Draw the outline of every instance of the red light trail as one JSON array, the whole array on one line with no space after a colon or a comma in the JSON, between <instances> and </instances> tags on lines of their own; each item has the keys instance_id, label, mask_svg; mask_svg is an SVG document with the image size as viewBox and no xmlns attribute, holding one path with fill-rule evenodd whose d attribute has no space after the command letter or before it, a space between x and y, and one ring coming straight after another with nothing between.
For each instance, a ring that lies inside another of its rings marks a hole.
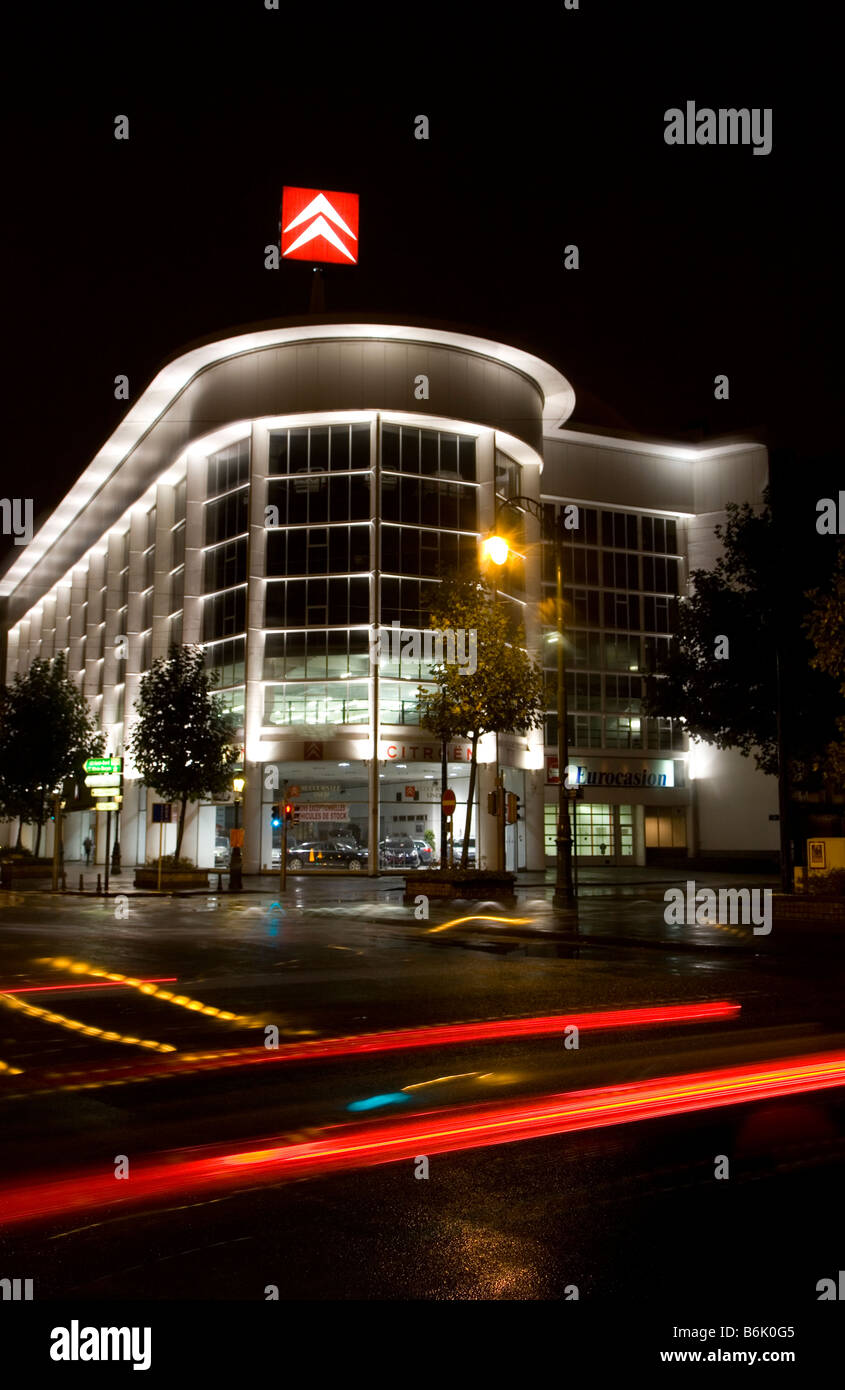
<instances>
[{"instance_id":1,"label":"red light trail","mask_svg":"<svg viewBox=\"0 0 845 1390\"><path fill-rule=\"evenodd\" d=\"M134 1163L131 1181L118 1194L114 1176L101 1172L9 1185L0 1198L0 1222L7 1226L40 1219L73 1216L89 1208L106 1209L171 1198L191 1190L198 1196L222 1187L324 1175L438 1153L456 1152L728 1106L841 1087L845 1082L845 1051L683 1074L511 1102L438 1109L408 1117L324 1129L307 1141L266 1140L262 1147L225 1151L221 1145L170 1153Z\"/></svg>"},{"instance_id":2,"label":"red light trail","mask_svg":"<svg viewBox=\"0 0 845 1390\"><path fill-rule=\"evenodd\" d=\"M96 1085L101 1086L135 1080L279 1062L305 1062L449 1045L502 1041L521 1037L562 1036L565 1027L577 1026L580 1031L590 1031L663 1025L667 1026L723 1020L739 1016L741 1004L722 1000L692 1004L655 1006L499 1020L454 1023L281 1044L274 1049L258 1046L176 1055L166 1062L134 1061L96 1069ZM27 1072L26 1090L72 1086L81 1081L94 1079L86 1069L52 1069Z\"/></svg>"}]
</instances>

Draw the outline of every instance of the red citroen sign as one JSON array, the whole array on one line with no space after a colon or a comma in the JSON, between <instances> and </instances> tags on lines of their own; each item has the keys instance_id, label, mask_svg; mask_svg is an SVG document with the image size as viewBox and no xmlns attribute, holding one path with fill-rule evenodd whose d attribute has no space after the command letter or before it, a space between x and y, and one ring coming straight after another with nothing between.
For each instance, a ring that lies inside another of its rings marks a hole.
<instances>
[{"instance_id":1,"label":"red citroen sign","mask_svg":"<svg viewBox=\"0 0 845 1390\"><path fill-rule=\"evenodd\" d=\"M289 187L283 187L281 230L281 254L283 259L296 259L356 265L358 242L358 194Z\"/></svg>"}]
</instances>

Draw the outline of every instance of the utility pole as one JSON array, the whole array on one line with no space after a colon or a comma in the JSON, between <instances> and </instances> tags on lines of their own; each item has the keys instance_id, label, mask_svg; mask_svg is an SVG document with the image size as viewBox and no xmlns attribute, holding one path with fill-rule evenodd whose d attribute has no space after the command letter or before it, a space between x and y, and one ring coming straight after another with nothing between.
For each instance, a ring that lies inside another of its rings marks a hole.
<instances>
[{"instance_id":1,"label":"utility pole","mask_svg":"<svg viewBox=\"0 0 845 1390\"><path fill-rule=\"evenodd\" d=\"M495 538L501 513L508 507L520 508L535 518L540 524L542 537L552 542L555 564L556 586L557 697L558 801L556 879L553 906L573 915L578 905L573 880L573 861L570 807L566 778L568 762L568 749L563 604L563 550L559 517L549 526L542 504L524 495L514 495L499 502L494 515L493 534ZM500 544L501 558L492 549L488 552L494 563L505 564L510 550L505 542Z\"/></svg>"}]
</instances>

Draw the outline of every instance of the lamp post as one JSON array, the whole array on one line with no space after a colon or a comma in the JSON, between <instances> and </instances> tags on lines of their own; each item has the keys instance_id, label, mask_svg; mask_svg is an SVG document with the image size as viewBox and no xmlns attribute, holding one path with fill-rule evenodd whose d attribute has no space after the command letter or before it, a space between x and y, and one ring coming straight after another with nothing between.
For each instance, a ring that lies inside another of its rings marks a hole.
<instances>
[{"instance_id":1,"label":"lamp post","mask_svg":"<svg viewBox=\"0 0 845 1390\"><path fill-rule=\"evenodd\" d=\"M242 891L242 851L241 847L242 835L239 824L240 798L245 786L245 778L239 775L234 777L232 782L235 798L234 802L235 814L235 825L232 835L232 850L230 860L229 891Z\"/></svg>"},{"instance_id":2,"label":"lamp post","mask_svg":"<svg viewBox=\"0 0 845 1390\"><path fill-rule=\"evenodd\" d=\"M557 686L558 807L556 879L553 901L555 907L571 913L576 910L577 902L573 881L573 860L569 797L565 779L568 762L567 718L563 634L563 553L558 522L550 527L541 503L522 495L514 495L497 503L491 535L483 542L483 557L502 567L512 553L508 540L498 533L499 518L506 508L517 507L529 513L540 523L543 538L552 540L555 564L556 598Z\"/></svg>"},{"instance_id":3,"label":"lamp post","mask_svg":"<svg viewBox=\"0 0 845 1390\"><path fill-rule=\"evenodd\" d=\"M61 789L57 788L53 794L53 812L55 828L54 833L52 876L52 891L58 891L59 882L63 869L63 847L62 838L63 834L62 815L65 803L61 796Z\"/></svg>"}]
</instances>

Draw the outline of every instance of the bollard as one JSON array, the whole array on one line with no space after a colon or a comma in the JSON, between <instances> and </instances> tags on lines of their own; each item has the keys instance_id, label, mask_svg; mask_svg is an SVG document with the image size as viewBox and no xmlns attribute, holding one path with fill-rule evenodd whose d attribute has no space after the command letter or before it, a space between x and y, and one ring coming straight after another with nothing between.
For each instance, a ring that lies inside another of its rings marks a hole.
<instances>
[{"instance_id":1,"label":"bollard","mask_svg":"<svg viewBox=\"0 0 845 1390\"><path fill-rule=\"evenodd\" d=\"M102 892L101 883L101 876L98 872L97 879L97 883L96 894L100 896Z\"/></svg>"},{"instance_id":2,"label":"bollard","mask_svg":"<svg viewBox=\"0 0 845 1390\"><path fill-rule=\"evenodd\" d=\"M84 891L84 886L83 875L84 874L80 873L79 878L79 887L78 892L83 893Z\"/></svg>"},{"instance_id":3,"label":"bollard","mask_svg":"<svg viewBox=\"0 0 845 1390\"><path fill-rule=\"evenodd\" d=\"M222 871L217 871L217 893L222 895Z\"/></svg>"},{"instance_id":4,"label":"bollard","mask_svg":"<svg viewBox=\"0 0 845 1390\"><path fill-rule=\"evenodd\" d=\"M61 876L62 884L62 892L65 893L67 892L67 880L65 872L63 868Z\"/></svg>"}]
</instances>

